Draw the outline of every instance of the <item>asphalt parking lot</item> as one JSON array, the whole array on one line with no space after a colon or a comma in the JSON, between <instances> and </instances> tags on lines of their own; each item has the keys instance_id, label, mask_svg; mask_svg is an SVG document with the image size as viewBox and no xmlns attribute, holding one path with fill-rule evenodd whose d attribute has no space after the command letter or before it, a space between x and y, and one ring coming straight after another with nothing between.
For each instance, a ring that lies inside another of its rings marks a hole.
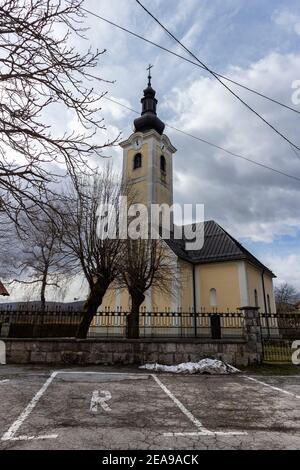
<instances>
[{"instance_id":1,"label":"asphalt parking lot","mask_svg":"<svg viewBox=\"0 0 300 470\"><path fill-rule=\"evenodd\" d=\"M0 366L0 449L93 449L97 450L142 449L198 450L205 449L300 449L300 375L279 376L242 374L221 376L198 375L184 376L158 373L153 374L134 368L110 368L106 367L82 368L77 367L68 369L12 366Z\"/></svg>"}]
</instances>

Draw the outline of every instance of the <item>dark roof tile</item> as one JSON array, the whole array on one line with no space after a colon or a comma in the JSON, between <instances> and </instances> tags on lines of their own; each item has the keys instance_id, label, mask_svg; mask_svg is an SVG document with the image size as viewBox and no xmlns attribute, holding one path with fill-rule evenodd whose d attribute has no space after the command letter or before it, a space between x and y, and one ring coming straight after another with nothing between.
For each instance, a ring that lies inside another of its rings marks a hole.
<instances>
[{"instance_id":1,"label":"dark roof tile","mask_svg":"<svg viewBox=\"0 0 300 470\"><path fill-rule=\"evenodd\" d=\"M274 277L276 276L253 255L219 225L214 221L204 221L204 244L202 248L198 250L186 250L185 247L186 239L175 240L172 236L168 239L165 240L174 253L179 257L189 262L197 264L200 263L204 264L206 263L223 261L238 260L246 259L255 265L269 272ZM194 224L184 226L186 233L190 234L192 230L195 231L196 226Z\"/></svg>"}]
</instances>

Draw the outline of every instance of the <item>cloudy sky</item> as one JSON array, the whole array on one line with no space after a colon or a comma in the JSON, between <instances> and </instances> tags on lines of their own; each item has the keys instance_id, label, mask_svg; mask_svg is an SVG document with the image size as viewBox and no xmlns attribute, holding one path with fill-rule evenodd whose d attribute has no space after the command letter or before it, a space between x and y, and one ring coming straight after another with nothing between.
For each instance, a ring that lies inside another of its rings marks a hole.
<instances>
[{"instance_id":1,"label":"cloudy sky","mask_svg":"<svg viewBox=\"0 0 300 470\"><path fill-rule=\"evenodd\" d=\"M78 41L76 47L85 49L90 44L95 48L107 50L99 62L97 73L102 79L115 81L111 84L101 83L96 84L98 92L107 91L110 97L140 111L140 99L146 84L146 66L153 63L153 86L157 91L159 117L167 123L232 151L300 178L300 151L298 157L288 144L241 104L211 76L205 71L133 37L87 14L85 25L90 28L86 41ZM300 182L274 173L229 155L170 129L165 130L178 151L174 159L174 202L205 203L205 218L215 220L237 238L277 274L279 282L291 282L300 290ZM293 82L300 79L300 0L250 0L143 0L144 4L187 46L212 69L258 91L294 107L300 111L300 105L292 102ZM85 0L86 8L142 35L149 39L188 57L142 9L134 0ZM235 86L229 86L291 140L300 146L300 115L256 96ZM106 100L102 100L102 113L107 126L107 133L96 138L111 138L122 132L122 139L130 135L135 114ZM116 165L120 168L122 156L121 148L108 151ZM75 122L65 117L69 129Z\"/></svg>"},{"instance_id":2,"label":"cloudy sky","mask_svg":"<svg viewBox=\"0 0 300 470\"><path fill-rule=\"evenodd\" d=\"M93 46L108 49L99 64L99 76L116 82L111 85L100 85L101 91L106 89L111 97L139 111L142 91L146 83L146 66L153 63L153 84L159 100L159 116L167 123L257 161L300 177L300 159L283 139L277 135L239 102L212 77L205 71L141 41L90 16L86 21L90 27L89 38ZM168 128L167 133L178 150L174 160L174 194L176 202L201 202L205 204L205 219L214 219L235 236L277 274L278 280L292 282L300 289L300 182L271 172L231 156ZM144 0L144 4L186 45L204 62L214 70L300 110L300 105L292 104L293 82L300 79L300 3L295 0L275 0L264 2L257 0L184 0ZM86 0L87 8L168 48L187 56L133 0ZM300 116L233 85L232 89L300 147ZM120 130L125 138L132 130L133 113L103 100L103 114L112 136ZM119 165L121 158L121 150L115 149L112 159Z\"/></svg>"}]
</instances>

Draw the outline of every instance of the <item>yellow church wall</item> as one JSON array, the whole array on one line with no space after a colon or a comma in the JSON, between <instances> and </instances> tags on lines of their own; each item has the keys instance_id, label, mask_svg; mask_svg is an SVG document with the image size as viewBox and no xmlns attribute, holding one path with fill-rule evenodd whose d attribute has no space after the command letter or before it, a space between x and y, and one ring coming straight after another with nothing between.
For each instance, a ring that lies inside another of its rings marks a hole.
<instances>
[{"instance_id":1,"label":"yellow church wall","mask_svg":"<svg viewBox=\"0 0 300 470\"><path fill-rule=\"evenodd\" d=\"M148 143L144 143L139 150L132 149L128 150L127 159L127 167L126 171L127 177L128 179L135 178L139 178L146 177L148 173L148 157L149 147ZM141 168L133 169L134 161L134 157L137 153L141 153L142 155L142 164Z\"/></svg>"},{"instance_id":2,"label":"yellow church wall","mask_svg":"<svg viewBox=\"0 0 300 470\"><path fill-rule=\"evenodd\" d=\"M144 181L140 181L133 184L132 197L133 201L129 201L132 202L147 205L148 197L148 189L147 185Z\"/></svg>"},{"instance_id":3,"label":"yellow church wall","mask_svg":"<svg viewBox=\"0 0 300 470\"><path fill-rule=\"evenodd\" d=\"M116 291L115 287L112 287L108 289L104 297L101 305L99 309L99 310L103 311L107 310L114 311L115 309L116 295Z\"/></svg>"},{"instance_id":4,"label":"yellow church wall","mask_svg":"<svg viewBox=\"0 0 300 470\"><path fill-rule=\"evenodd\" d=\"M270 275L266 274L265 273L264 278L265 286L266 296L269 295L270 301L271 312L267 312L270 313L276 313L276 308L275 297L274 292L273 279Z\"/></svg>"},{"instance_id":5,"label":"yellow church wall","mask_svg":"<svg viewBox=\"0 0 300 470\"><path fill-rule=\"evenodd\" d=\"M160 184L156 186L157 191L157 195L156 199L158 204L166 204L170 205L171 201L170 193L169 189L164 186L163 184Z\"/></svg>"},{"instance_id":6,"label":"yellow church wall","mask_svg":"<svg viewBox=\"0 0 300 470\"><path fill-rule=\"evenodd\" d=\"M156 177L159 181L161 178L160 159L161 155L164 155L166 162L166 181L167 185L170 185L171 179L171 163L170 159L173 157L170 155L165 154L161 149L159 145L157 145L156 148L156 156L155 160L156 172Z\"/></svg>"},{"instance_id":7,"label":"yellow church wall","mask_svg":"<svg viewBox=\"0 0 300 470\"><path fill-rule=\"evenodd\" d=\"M200 303L202 308L203 308L208 312L212 310L212 306L210 300L210 293L211 289L216 289L216 307L220 312L229 310L234 312L240 305L240 293L237 262L223 262L221 263L215 263L199 266L200 288Z\"/></svg>"},{"instance_id":8,"label":"yellow church wall","mask_svg":"<svg viewBox=\"0 0 300 470\"><path fill-rule=\"evenodd\" d=\"M128 289L121 289L120 292L119 299L120 299L118 307L122 309L122 311L128 311L129 309L130 301L129 294L127 290Z\"/></svg>"},{"instance_id":9,"label":"yellow church wall","mask_svg":"<svg viewBox=\"0 0 300 470\"><path fill-rule=\"evenodd\" d=\"M180 272L180 287L181 291L180 300L180 306L183 312L187 312L192 311L193 307L193 297L192 266L191 264L183 261L184 260L179 260Z\"/></svg>"},{"instance_id":10,"label":"yellow church wall","mask_svg":"<svg viewBox=\"0 0 300 470\"><path fill-rule=\"evenodd\" d=\"M212 312L216 307L219 312L234 311L241 306L241 296L240 291L238 261L236 262L226 262L201 265L196 265L196 296L197 310L203 309L207 312ZM194 301L193 296L192 265L178 258L177 263L177 273L179 282L170 281L170 285L168 291L163 292L158 288L153 287L148 291L146 300L141 307L141 311L163 312L176 310L180 308L182 312L187 312L192 311ZM130 310L130 297L127 289L118 289L113 284L104 297L104 299L99 311L107 311L113 312L117 310L127 312ZM258 301L261 313L265 311L261 279L261 270L246 262L245 264L249 303L250 307L255 305L254 289L256 289L258 294ZM265 274L265 286L266 296L269 294L272 313L276 313L272 278L269 274ZM113 322L113 318L105 317L101 319L101 326L113 326L108 322ZM211 305L210 292L211 289L216 289L216 305ZM172 321L166 319L166 324ZM96 325L96 320L92 323Z\"/></svg>"},{"instance_id":11,"label":"yellow church wall","mask_svg":"<svg viewBox=\"0 0 300 470\"><path fill-rule=\"evenodd\" d=\"M249 306L256 306L255 293L255 289L257 292L257 306L260 307L260 311L264 311L264 301L262 285L261 270L260 270L254 266L247 263L247 272L248 290Z\"/></svg>"},{"instance_id":12,"label":"yellow church wall","mask_svg":"<svg viewBox=\"0 0 300 470\"><path fill-rule=\"evenodd\" d=\"M149 201L149 194L153 191L149 186L150 182L148 177L149 167L149 158L150 144L146 141L138 151L133 148L129 148L127 152L126 167L125 172L127 180L134 183L133 190L133 197L134 201L147 205ZM154 179L153 183L155 184L155 201L159 204L172 204L172 199L171 183L172 181L172 165L171 161L172 155L161 150L160 145L156 145L154 151ZM166 162L166 178L163 182L160 166L160 159L161 155L164 155ZM133 169L134 158L137 153L142 153L142 164L141 168Z\"/></svg>"},{"instance_id":13,"label":"yellow church wall","mask_svg":"<svg viewBox=\"0 0 300 470\"><path fill-rule=\"evenodd\" d=\"M265 311L265 307L263 291L262 278L262 270L248 263L247 264L247 268L248 290L249 302L250 306L256 306L255 297L255 290L257 291L258 303L257 307L260 307L260 311L263 312ZM269 295L272 313L276 312L275 300L274 296L273 283L272 277L267 273L264 273L264 278L265 290L266 300L268 295Z\"/></svg>"},{"instance_id":14,"label":"yellow church wall","mask_svg":"<svg viewBox=\"0 0 300 470\"><path fill-rule=\"evenodd\" d=\"M168 279L161 287L157 286L153 286L151 292L152 310L164 312L168 311L170 312L174 310L174 304L178 294L175 290L176 285L173 278L175 278L177 274L177 258L172 251L164 241L162 246L165 257L165 261L164 262L170 266L170 270L167 275Z\"/></svg>"},{"instance_id":15,"label":"yellow church wall","mask_svg":"<svg viewBox=\"0 0 300 470\"><path fill-rule=\"evenodd\" d=\"M170 291L168 292L162 292L161 290L157 288L153 288L152 291L152 303L153 311L158 311L163 312L172 310L171 305L172 307L172 300L171 285L170 287Z\"/></svg>"},{"instance_id":16,"label":"yellow church wall","mask_svg":"<svg viewBox=\"0 0 300 470\"><path fill-rule=\"evenodd\" d=\"M211 311L213 306L211 305L210 292L211 289L216 289L217 299L217 307L219 311L225 311L229 310L234 311L241 306L241 300L238 270L238 262L223 262L196 266L197 273L196 278L196 295L197 309L203 308L207 311ZM178 274L179 282L174 282L170 281L170 287L163 292L159 288L152 287L147 295L148 299L143 303L142 308L148 310L150 305L152 305L152 310L167 311L172 311L174 305L187 312L193 308L193 294L192 265L182 260L178 259ZM262 312L265 310L261 276L261 270L246 262L246 271L249 305L255 307L255 297L254 290L257 289L258 301L258 305ZM130 304L130 297L126 289L117 289L113 285L105 294L101 309L114 311L117 307L127 312ZM276 311L273 287L273 281L271 275L264 273L266 297L269 294L272 313Z\"/></svg>"}]
</instances>

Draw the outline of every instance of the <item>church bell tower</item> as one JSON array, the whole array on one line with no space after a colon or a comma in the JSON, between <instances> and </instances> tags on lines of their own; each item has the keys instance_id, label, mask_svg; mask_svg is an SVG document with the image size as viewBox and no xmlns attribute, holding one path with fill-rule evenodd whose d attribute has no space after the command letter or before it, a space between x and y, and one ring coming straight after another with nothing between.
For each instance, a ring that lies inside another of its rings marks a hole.
<instances>
[{"instance_id":1,"label":"church bell tower","mask_svg":"<svg viewBox=\"0 0 300 470\"><path fill-rule=\"evenodd\" d=\"M142 106L141 116L134 120L134 133L126 140L119 144L123 150L123 181L128 182L133 185L136 196L136 202L144 204L148 207L152 204L168 204L170 207L173 203L173 168L172 159L176 149L171 143L169 139L164 133L165 125L157 116L157 105L158 101L155 97L156 93L151 84L151 66L149 66L148 86L144 91L144 95L141 100Z\"/></svg>"}]
</instances>

